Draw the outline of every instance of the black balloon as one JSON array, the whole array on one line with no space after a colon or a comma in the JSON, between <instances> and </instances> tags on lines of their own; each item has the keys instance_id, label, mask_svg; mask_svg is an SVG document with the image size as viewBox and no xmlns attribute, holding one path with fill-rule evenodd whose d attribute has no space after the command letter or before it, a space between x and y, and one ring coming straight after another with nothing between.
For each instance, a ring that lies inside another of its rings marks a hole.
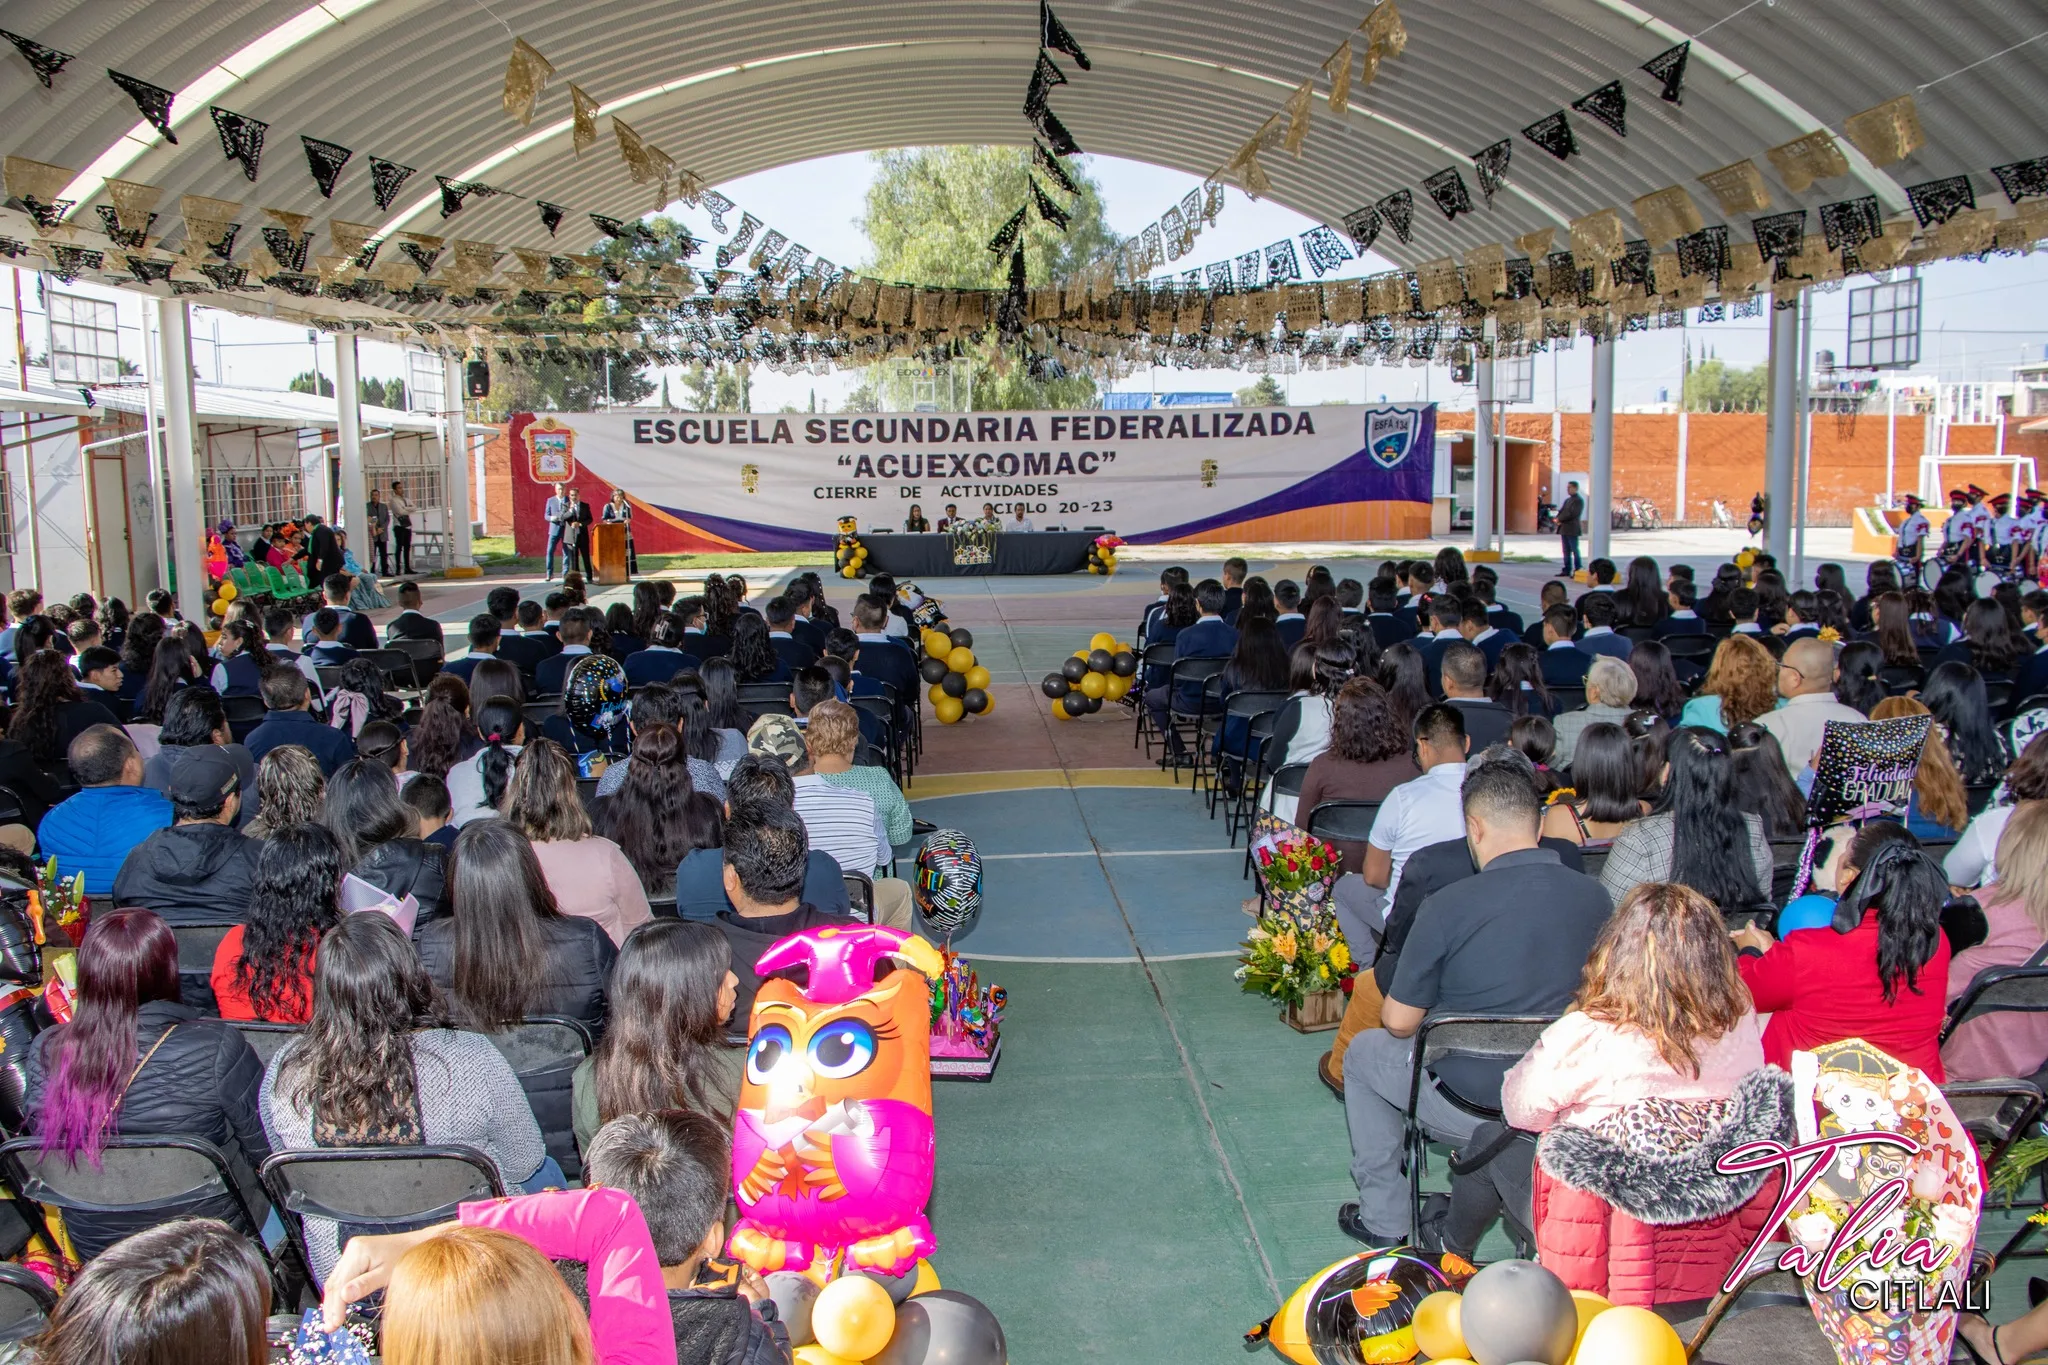
<instances>
[{"instance_id":1,"label":"black balloon","mask_svg":"<svg viewBox=\"0 0 2048 1365\"><path fill-rule=\"evenodd\" d=\"M1130 651L1117 651L1112 660L1111 669L1117 676L1128 677L1135 675L1139 666L1137 656Z\"/></svg>"},{"instance_id":2,"label":"black balloon","mask_svg":"<svg viewBox=\"0 0 2048 1365\"><path fill-rule=\"evenodd\" d=\"M954 1290L940 1289L911 1297L898 1307L894 1331L887 1345L869 1361L869 1365L1007 1365L1007 1344L1001 1327L990 1309L972 1297Z\"/></svg>"},{"instance_id":3,"label":"black balloon","mask_svg":"<svg viewBox=\"0 0 2048 1365\"><path fill-rule=\"evenodd\" d=\"M982 689L967 689L961 697L964 709L969 714L980 714L988 708L988 693Z\"/></svg>"},{"instance_id":4,"label":"black balloon","mask_svg":"<svg viewBox=\"0 0 2048 1365\"><path fill-rule=\"evenodd\" d=\"M1078 717L1089 712L1089 699L1083 694L1077 691L1070 691L1066 696L1062 698L1060 703L1070 717Z\"/></svg>"},{"instance_id":5,"label":"black balloon","mask_svg":"<svg viewBox=\"0 0 2048 1365\"><path fill-rule=\"evenodd\" d=\"M1089 713L1099 712L1102 708L1104 703L1104 699L1100 697L1083 697L1087 705L1087 709Z\"/></svg>"},{"instance_id":6,"label":"black balloon","mask_svg":"<svg viewBox=\"0 0 2048 1365\"><path fill-rule=\"evenodd\" d=\"M1105 673L1109 672L1113 665L1114 657L1109 650L1102 649L1094 649L1088 656L1086 662L1089 669L1096 672Z\"/></svg>"},{"instance_id":7,"label":"black balloon","mask_svg":"<svg viewBox=\"0 0 2048 1365\"><path fill-rule=\"evenodd\" d=\"M973 638L970 631L964 628L958 628L951 631L949 638L953 648L973 648Z\"/></svg>"},{"instance_id":8,"label":"black balloon","mask_svg":"<svg viewBox=\"0 0 2048 1365\"><path fill-rule=\"evenodd\" d=\"M1090 670L1087 663L1083 658L1071 657L1065 661L1061 667L1062 676L1070 683L1078 683Z\"/></svg>"},{"instance_id":9,"label":"black balloon","mask_svg":"<svg viewBox=\"0 0 2048 1365\"><path fill-rule=\"evenodd\" d=\"M1068 694L1071 690L1071 685L1065 677L1058 673L1050 673L1042 679L1041 690L1049 698L1058 699Z\"/></svg>"},{"instance_id":10,"label":"black balloon","mask_svg":"<svg viewBox=\"0 0 2048 1365\"><path fill-rule=\"evenodd\" d=\"M928 656L919 664L919 675L926 684L938 683L950 670L944 657Z\"/></svg>"},{"instance_id":11,"label":"black balloon","mask_svg":"<svg viewBox=\"0 0 2048 1365\"><path fill-rule=\"evenodd\" d=\"M939 685L943 693L948 696L958 698L962 696L968 691L964 674L956 672L947 672L941 680Z\"/></svg>"}]
</instances>

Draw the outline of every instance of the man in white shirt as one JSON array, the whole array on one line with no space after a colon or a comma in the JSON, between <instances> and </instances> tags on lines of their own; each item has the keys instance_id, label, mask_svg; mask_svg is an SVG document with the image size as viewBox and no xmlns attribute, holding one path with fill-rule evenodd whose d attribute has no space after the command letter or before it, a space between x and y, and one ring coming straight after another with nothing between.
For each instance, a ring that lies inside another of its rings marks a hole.
<instances>
[{"instance_id":1,"label":"man in white shirt","mask_svg":"<svg viewBox=\"0 0 2048 1365\"><path fill-rule=\"evenodd\" d=\"M1394 899L1403 866L1411 853L1435 843L1463 837L1464 823L1460 793L1469 744L1460 710L1441 703L1425 708L1414 722L1415 753L1423 774L1394 788L1384 799L1369 834L1363 869L1363 882L1379 896L1373 915ZM1377 917L1367 921L1376 927Z\"/></svg>"},{"instance_id":2,"label":"man in white shirt","mask_svg":"<svg viewBox=\"0 0 2048 1365\"><path fill-rule=\"evenodd\" d=\"M1021 502L1016 505L1014 519L1003 528L1012 532L1035 532L1035 526L1026 514L1026 506Z\"/></svg>"},{"instance_id":3,"label":"man in white shirt","mask_svg":"<svg viewBox=\"0 0 2048 1365\"><path fill-rule=\"evenodd\" d=\"M1821 743L1826 722L1865 723L1868 717L1834 699L1835 670L1833 646L1817 638L1804 638L1790 644L1778 666L1777 689L1786 700L1783 706L1758 717L1756 723L1778 739L1788 771L1795 777L1810 764Z\"/></svg>"},{"instance_id":4,"label":"man in white shirt","mask_svg":"<svg viewBox=\"0 0 2048 1365\"><path fill-rule=\"evenodd\" d=\"M782 761L794 774L795 808L806 829L810 847L833 858L844 872L868 874L874 889L875 922L902 928L913 928L911 888L905 880L877 875L893 856L885 821L872 796L864 791L827 782L813 770L802 730L792 717L769 715L759 719L748 733L749 752Z\"/></svg>"},{"instance_id":5,"label":"man in white shirt","mask_svg":"<svg viewBox=\"0 0 2048 1365\"><path fill-rule=\"evenodd\" d=\"M386 502L392 526L392 563L396 574L400 576L411 575L414 571L412 559L413 525L414 509L405 493L402 481L394 480L390 486L390 492Z\"/></svg>"}]
</instances>

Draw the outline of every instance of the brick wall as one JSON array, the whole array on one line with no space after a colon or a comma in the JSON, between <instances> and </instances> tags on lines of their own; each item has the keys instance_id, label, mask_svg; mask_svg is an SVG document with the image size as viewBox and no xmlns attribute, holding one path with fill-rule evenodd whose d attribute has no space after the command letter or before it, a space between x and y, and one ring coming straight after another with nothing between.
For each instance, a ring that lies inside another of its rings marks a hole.
<instances>
[{"instance_id":1,"label":"brick wall","mask_svg":"<svg viewBox=\"0 0 2048 1365\"><path fill-rule=\"evenodd\" d=\"M505 426L487 428L493 433L485 448L485 479L483 504L486 514L483 534L490 536L504 536L513 534L513 514L514 496L511 472L510 447ZM472 489L472 518L476 515L476 490Z\"/></svg>"},{"instance_id":2,"label":"brick wall","mask_svg":"<svg viewBox=\"0 0 2048 1365\"><path fill-rule=\"evenodd\" d=\"M1751 497L1764 488L1765 414L1695 413L1688 415L1685 502L1680 510L1677 499L1678 415L1622 413L1615 417L1614 496L1649 498L1667 521L1706 522L1710 500L1721 499L1738 522L1746 518ZM1876 505L1885 489L1887 420L1882 413L1842 417L1816 413L1812 423L1808 520L1811 525L1847 525L1854 507ZM1902 415L1897 418L1893 487L1908 492L1916 487L1926 418ZM1561 421L1561 467L1581 471L1590 467L1591 416L1586 412L1565 412ZM1975 483L1995 492L2011 489L2011 474L2004 466L1952 464L1943 467L1943 487ZM2009 425L2006 436L2006 454L2034 457L2039 481L2048 481L2048 433L2022 434ZM1997 447L1994 427L1951 427L1950 451L1991 453ZM1550 442L1550 413L1509 413L1507 434ZM1470 430L1473 413L1445 411L1438 417L1440 430Z\"/></svg>"}]
</instances>

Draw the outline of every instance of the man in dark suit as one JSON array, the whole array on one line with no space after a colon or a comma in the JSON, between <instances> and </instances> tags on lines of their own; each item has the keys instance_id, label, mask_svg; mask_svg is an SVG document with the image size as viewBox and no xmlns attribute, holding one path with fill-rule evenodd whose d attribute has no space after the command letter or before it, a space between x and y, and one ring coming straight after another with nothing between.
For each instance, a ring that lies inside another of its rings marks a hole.
<instances>
[{"instance_id":1,"label":"man in dark suit","mask_svg":"<svg viewBox=\"0 0 2048 1365\"><path fill-rule=\"evenodd\" d=\"M305 520L310 528L304 572L310 582L322 582L331 575L343 572L345 567L343 553L337 541L333 528L329 526L316 514L309 513Z\"/></svg>"},{"instance_id":2,"label":"man in dark suit","mask_svg":"<svg viewBox=\"0 0 2048 1365\"><path fill-rule=\"evenodd\" d=\"M764 612L771 647L793 672L811 666L817 661L817 651L794 636L795 611L786 595L772 598L765 604Z\"/></svg>"},{"instance_id":3,"label":"man in dark suit","mask_svg":"<svg viewBox=\"0 0 2048 1365\"><path fill-rule=\"evenodd\" d=\"M1236 616L1242 604L1244 583L1248 575L1248 563L1243 557L1232 557L1225 560L1222 569L1222 581L1224 586L1225 600L1224 619L1235 626Z\"/></svg>"},{"instance_id":4,"label":"man in dark suit","mask_svg":"<svg viewBox=\"0 0 2048 1365\"><path fill-rule=\"evenodd\" d=\"M1481 650L1488 673L1496 665L1502 652L1516 637L1492 623L1485 603L1473 595L1462 602L1463 614L1460 626L1460 634L1465 642Z\"/></svg>"},{"instance_id":5,"label":"man in dark suit","mask_svg":"<svg viewBox=\"0 0 2048 1365\"><path fill-rule=\"evenodd\" d=\"M561 647L557 652L541 660L535 667L534 675L538 691L543 695L555 695L563 692L568 671L580 658L592 654L590 644L590 624L582 610L576 609L565 616L561 624Z\"/></svg>"},{"instance_id":6,"label":"man in dark suit","mask_svg":"<svg viewBox=\"0 0 2048 1365\"><path fill-rule=\"evenodd\" d=\"M1582 686L1594 655L1579 648L1572 637L1576 617L1569 605L1560 604L1547 608L1541 620L1545 645L1541 658L1542 677L1550 685Z\"/></svg>"},{"instance_id":7,"label":"man in dark suit","mask_svg":"<svg viewBox=\"0 0 2048 1365\"><path fill-rule=\"evenodd\" d=\"M1555 523L1561 539L1562 553L1561 575L1569 576L1583 566L1579 544L1586 508L1577 481L1567 483L1567 494L1556 510Z\"/></svg>"},{"instance_id":8,"label":"man in dark suit","mask_svg":"<svg viewBox=\"0 0 2048 1365\"><path fill-rule=\"evenodd\" d=\"M384 626L386 640L406 639L429 640L444 644L444 631L442 625L422 612L423 598L418 583L408 580L397 585L400 614Z\"/></svg>"},{"instance_id":9,"label":"man in dark suit","mask_svg":"<svg viewBox=\"0 0 2048 1365\"><path fill-rule=\"evenodd\" d=\"M498 657L501 638L501 628L497 618L486 612L473 617L468 628L469 653L461 659L444 662L441 671L459 677L467 685L471 681L475 668L486 659Z\"/></svg>"},{"instance_id":10,"label":"man in dark suit","mask_svg":"<svg viewBox=\"0 0 2048 1365\"><path fill-rule=\"evenodd\" d=\"M559 519L563 529L565 576L571 566L580 562L586 582L595 576L591 556L591 528L594 518L589 502L581 500L577 487L569 487L565 491Z\"/></svg>"},{"instance_id":11,"label":"man in dark suit","mask_svg":"<svg viewBox=\"0 0 2048 1365\"><path fill-rule=\"evenodd\" d=\"M1366 622L1371 629L1378 644L1383 650L1403 641L1413 639L1418 632L1412 620L1401 616L1393 578L1382 576L1372 579L1367 599L1370 607Z\"/></svg>"},{"instance_id":12,"label":"man in dark suit","mask_svg":"<svg viewBox=\"0 0 2048 1365\"><path fill-rule=\"evenodd\" d=\"M1671 608L1664 619L1657 624L1656 630L1660 638L1685 635L1704 635L1707 631L1706 623L1695 612L1696 588L1691 580L1673 578L1667 590L1667 599Z\"/></svg>"},{"instance_id":13,"label":"man in dark suit","mask_svg":"<svg viewBox=\"0 0 2048 1365\"><path fill-rule=\"evenodd\" d=\"M1443 693L1447 704L1460 712L1473 753L1506 740L1515 716L1507 708L1485 697L1484 685L1488 667L1482 650L1472 644L1457 642L1443 649L1440 667Z\"/></svg>"},{"instance_id":14,"label":"man in dark suit","mask_svg":"<svg viewBox=\"0 0 2048 1365\"><path fill-rule=\"evenodd\" d=\"M1441 692L1440 663L1444 650L1453 643L1464 643L1460 628L1463 618L1463 606L1449 594L1439 594L1429 602L1428 614L1431 633L1413 642L1424 661L1427 687L1433 697Z\"/></svg>"},{"instance_id":15,"label":"man in dark suit","mask_svg":"<svg viewBox=\"0 0 2048 1365\"><path fill-rule=\"evenodd\" d=\"M1612 628L1617 609L1612 593L1594 591L1582 596L1578 605L1584 628L1576 644L1589 655L1603 655L1626 661L1633 647L1632 642Z\"/></svg>"}]
</instances>

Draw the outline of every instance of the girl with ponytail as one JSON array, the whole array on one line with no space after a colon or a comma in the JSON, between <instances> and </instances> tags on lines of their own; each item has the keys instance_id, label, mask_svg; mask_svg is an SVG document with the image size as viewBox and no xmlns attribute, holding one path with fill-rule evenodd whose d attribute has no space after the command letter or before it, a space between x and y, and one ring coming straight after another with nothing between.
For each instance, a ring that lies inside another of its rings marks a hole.
<instances>
[{"instance_id":1,"label":"girl with ponytail","mask_svg":"<svg viewBox=\"0 0 2048 1365\"><path fill-rule=\"evenodd\" d=\"M512 697L492 696L475 710L475 725L483 747L476 755L449 770L447 778L452 808L451 823L458 827L476 819L496 816L508 784L514 761L524 744L523 711Z\"/></svg>"}]
</instances>

